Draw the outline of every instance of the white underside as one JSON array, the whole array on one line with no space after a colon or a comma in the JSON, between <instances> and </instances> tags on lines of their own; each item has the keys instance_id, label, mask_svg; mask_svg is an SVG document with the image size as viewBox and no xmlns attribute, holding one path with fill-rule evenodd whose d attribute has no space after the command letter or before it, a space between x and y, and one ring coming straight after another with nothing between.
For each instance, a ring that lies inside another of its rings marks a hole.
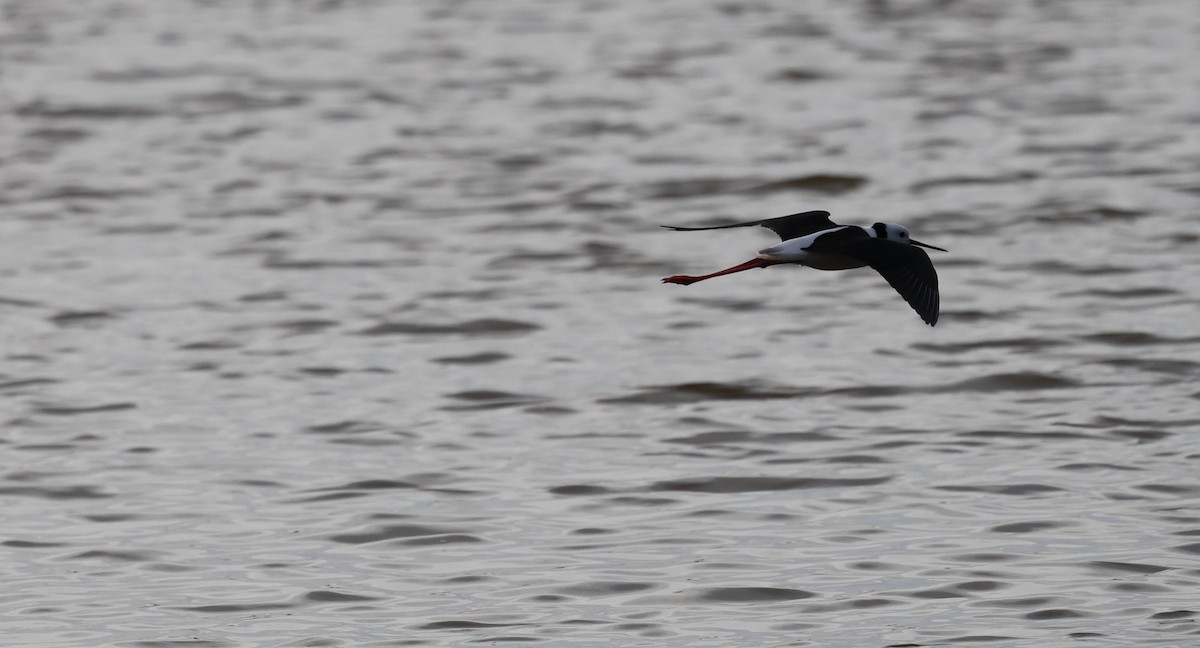
<instances>
[{"instance_id":1,"label":"white underside","mask_svg":"<svg viewBox=\"0 0 1200 648\"><path fill-rule=\"evenodd\" d=\"M783 255L769 254L765 251L759 254L759 258L788 263L794 263L820 270L843 270L863 267L867 265L856 259L840 255L816 254L807 253Z\"/></svg>"},{"instance_id":2,"label":"white underside","mask_svg":"<svg viewBox=\"0 0 1200 648\"><path fill-rule=\"evenodd\" d=\"M794 263L822 270L842 270L863 267L867 264L859 260L839 254L829 254L811 253L804 248L810 247L816 237L829 231L827 230L806 236L784 241L760 251L758 256L763 259L787 263Z\"/></svg>"}]
</instances>

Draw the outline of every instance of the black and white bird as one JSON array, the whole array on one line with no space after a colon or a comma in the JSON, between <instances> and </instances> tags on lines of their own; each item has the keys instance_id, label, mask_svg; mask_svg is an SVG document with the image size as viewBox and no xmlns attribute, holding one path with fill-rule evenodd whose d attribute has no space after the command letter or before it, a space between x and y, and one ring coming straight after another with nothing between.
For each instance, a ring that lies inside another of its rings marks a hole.
<instances>
[{"instance_id":1,"label":"black and white bird","mask_svg":"<svg viewBox=\"0 0 1200 648\"><path fill-rule=\"evenodd\" d=\"M928 325L936 325L940 307L937 274L929 257L920 247L943 251L947 250L913 240L907 228L896 224L878 222L869 227L839 225L831 221L829 211L810 211L781 217L743 223L705 227L662 226L677 231L695 231L760 226L770 229L780 236L782 242L760 251L757 257L739 265L701 276L677 275L665 278L662 282L685 285L723 275L781 264L797 264L822 270L841 270L869 266L881 274Z\"/></svg>"}]
</instances>

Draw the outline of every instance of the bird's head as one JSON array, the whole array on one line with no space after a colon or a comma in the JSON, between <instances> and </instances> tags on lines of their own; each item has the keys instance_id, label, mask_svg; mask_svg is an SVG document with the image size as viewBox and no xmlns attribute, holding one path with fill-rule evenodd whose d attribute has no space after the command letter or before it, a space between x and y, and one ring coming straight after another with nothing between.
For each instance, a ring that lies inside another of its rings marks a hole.
<instances>
[{"instance_id":1,"label":"bird's head","mask_svg":"<svg viewBox=\"0 0 1200 648\"><path fill-rule=\"evenodd\" d=\"M892 223L883 223L877 222L869 230L874 237L908 245L913 245L941 251L948 251L942 248L922 243L912 239L908 229L904 226Z\"/></svg>"}]
</instances>

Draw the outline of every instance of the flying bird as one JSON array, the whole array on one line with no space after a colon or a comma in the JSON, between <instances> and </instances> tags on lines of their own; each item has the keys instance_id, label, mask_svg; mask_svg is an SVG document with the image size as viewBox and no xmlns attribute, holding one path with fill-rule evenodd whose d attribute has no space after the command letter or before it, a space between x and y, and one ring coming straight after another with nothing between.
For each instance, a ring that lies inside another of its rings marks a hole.
<instances>
[{"instance_id":1,"label":"flying bird","mask_svg":"<svg viewBox=\"0 0 1200 648\"><path fill-rule=\"evenodd\" d=\"M876 222L869 227L839 225L831 221L828 211L808 211L781 217L742 223L705 227L661 226L676 231L697 231L759 226L772 230L781 238L781 242L760 251L757 257L739 265L700 276L677 275L661 279L665 283L686 285L723 275L781 264L797 264L822 270L841 270L869 266L881 274L928 325L934 326L938 319L940 306L937 274L929 257L922 247L941 251L945 249L922 243L912 239L907 228L896 224Z\"/></svg>"}]
</instances>

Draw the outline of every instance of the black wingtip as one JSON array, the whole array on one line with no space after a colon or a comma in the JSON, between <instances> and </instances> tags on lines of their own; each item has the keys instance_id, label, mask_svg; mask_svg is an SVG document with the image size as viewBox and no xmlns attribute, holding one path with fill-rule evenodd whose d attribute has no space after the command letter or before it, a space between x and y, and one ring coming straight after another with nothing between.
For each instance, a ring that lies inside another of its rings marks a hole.
<instances>
[{"instance_id":1,"label":"black wingtip","mask_svg":"<svg viewBox=\"0 0 1200 648\"><path fill-rule=\"evenodd\" d=\"M940 312L940 298L935 289L929 301L922 304L922 310L917 311L923 321L931 327L933 327L938 323ZM914 304L914 310L918 309Z\"/></svg>"}]
</instances>

